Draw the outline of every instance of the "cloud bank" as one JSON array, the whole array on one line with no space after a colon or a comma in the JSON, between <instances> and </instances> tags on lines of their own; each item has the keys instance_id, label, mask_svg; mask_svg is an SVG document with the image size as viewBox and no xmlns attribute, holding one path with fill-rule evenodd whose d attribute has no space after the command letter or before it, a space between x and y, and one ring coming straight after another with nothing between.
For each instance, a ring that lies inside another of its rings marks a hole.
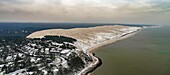
<instances>
[{"instance_id":1,"label":"cloud bank","mask_svg":"<svg viewBox=\"0 0 170 75\"><path fill-rule=\"evenodd\" d=\"M154 17L154 20L159 20L158 17L167 18L166 14L167 15L169 15L170 7L170 1L168 0L116 0L68 0L0 0L0 21L38 21L65 22L130 22L134 21L134 23L139 21L140 22L145 22L153 19L150 17Z\"/></svg>"}]
</instances>

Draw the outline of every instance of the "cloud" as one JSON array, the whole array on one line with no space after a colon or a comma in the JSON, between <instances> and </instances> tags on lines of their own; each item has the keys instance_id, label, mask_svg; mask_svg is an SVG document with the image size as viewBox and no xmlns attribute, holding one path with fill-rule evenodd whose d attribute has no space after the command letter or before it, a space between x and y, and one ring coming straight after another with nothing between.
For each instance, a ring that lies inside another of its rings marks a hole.
<instances>
[{"instance_id":1,"label":"cloud","mask_svg":"<svg viewBox=\"0 0 170 75\"><path fill-rule=\"evenodd\" d=\"M34 0L0 0L0 3L3 4L27 4L32 2Z\"/></svg>"},{"instance_id":2,"label":"cloud","mask_svg":"<svg viewBox=\"0 0 170 75\"><path fill-rule=\"evenodd\" d=\"M77 21L82 22L99 21L101 20L106 22L121 18L132 18L145 16L145 14L156 14L164 12L165 14L169 13L169 9L170 5L169 6L170 1L166 0L120 0L114 1L116 0L0 0L0 21L5 20L32 21Z\"/></svg>"}]
</instances>

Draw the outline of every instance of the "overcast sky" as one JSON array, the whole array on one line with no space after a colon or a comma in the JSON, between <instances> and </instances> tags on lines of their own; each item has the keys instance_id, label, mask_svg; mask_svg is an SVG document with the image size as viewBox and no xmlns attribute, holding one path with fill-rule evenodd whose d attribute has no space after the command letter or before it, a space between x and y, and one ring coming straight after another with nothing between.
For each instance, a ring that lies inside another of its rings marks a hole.
<instances>
[{"instance_id":1,"label":"overcast sky","mask_svg":"<svg viewBox=\"0 0 170 75\"><path fill-rule=\"evenodd\" d=\"M163 24L168 24L170 19L170 0L0 0L0 22L88 22L95 22L100 23L98 22L113 23L134 23Z\"/></svg>"}]
</instances>

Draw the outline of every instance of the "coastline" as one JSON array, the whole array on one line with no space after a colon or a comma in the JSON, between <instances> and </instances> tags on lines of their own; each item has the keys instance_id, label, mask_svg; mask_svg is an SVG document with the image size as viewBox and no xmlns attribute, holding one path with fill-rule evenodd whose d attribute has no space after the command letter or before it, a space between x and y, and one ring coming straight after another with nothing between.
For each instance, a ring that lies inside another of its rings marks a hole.
<instances>
[{"instance_id":1,"label":"coastline","mask_svg":"<svg viewBox=\"0 0 170 75\"><path fill-rule=\"evenodd\" d=\"M91 48L88 50L88 54L93 57L94 61L95 59L96 61L92 63L94 63L92 68L91 69L87 69L84 74L83 72L83 75L87 75L85 74L90 75L91 75L91 74L95 69L101 65L102 61L101 59L96 56L95 57L94 51L96 51L96 49L100 48L107 45L115 43L118 41L120 41L128 38L136 34L138 31L134 31L136 32L129 33L124 36L123 36L118 39L114 39L106 41L103 43L102 43L99 45L95 47Z\"/></svg>"},{"instance_id":2,"label":"coastline","mask_svg":"<svg viewBox=\"0 0 170 75\"><path fill-rule=\"evenodd\" d=\"M80 75L89 75L98 67L99 67L102 62L100 58L96 57L93 53L95 50L106 45L111 44L116 42L130 37L137 33L140 29L142 29L141 27L137 27L119 26L96 26L98 27L82 28L77 28L68 30L64 29L53 29L49 30L39 31L33 33L26 37L29 38L41 38L45 36L46 35L54 35L70 37L79 40L74 44L81 50L91 57L93 60L94 61L89 64L77 74ZM81 29L81 33L80 31Z\"/></svg>"},{"instance_id":3,"label":"coastline","mask_svg":"<svg viewBox=\"0 0 170 75\"><path fill-rule=\"evenodd\" d=\"M127 35L119 38L120 39L114 39L106 41L103 43L102 43L96 47L91 48L88 50L90 53L94 53L92 52L96 51L96 49L100 48L107 45L115 43L118 41L120 41L128 38L136 34L138 32L134 32L132 33Z\"/></svg>"}]
</instances>

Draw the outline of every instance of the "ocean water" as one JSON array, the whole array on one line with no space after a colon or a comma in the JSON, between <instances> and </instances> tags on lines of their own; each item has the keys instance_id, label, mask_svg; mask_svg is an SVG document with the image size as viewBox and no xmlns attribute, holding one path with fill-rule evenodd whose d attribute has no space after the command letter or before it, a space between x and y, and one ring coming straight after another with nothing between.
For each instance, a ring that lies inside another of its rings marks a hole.
<instances>
[{"instance_id":1,"label":"ocean water","mask_svg":"<svg viewBox=\"0 0 170 75\"><path fill-rule=\"evenodd\" d=\"M97 56L102 59L103 65L98 68L94 71L92 75L170 75L170 26L163 26L159 28L149 28L142 30L135 35L129 38L104 47L100 48L95 52L96 56Z\"/></svg>"}]
</instances>

